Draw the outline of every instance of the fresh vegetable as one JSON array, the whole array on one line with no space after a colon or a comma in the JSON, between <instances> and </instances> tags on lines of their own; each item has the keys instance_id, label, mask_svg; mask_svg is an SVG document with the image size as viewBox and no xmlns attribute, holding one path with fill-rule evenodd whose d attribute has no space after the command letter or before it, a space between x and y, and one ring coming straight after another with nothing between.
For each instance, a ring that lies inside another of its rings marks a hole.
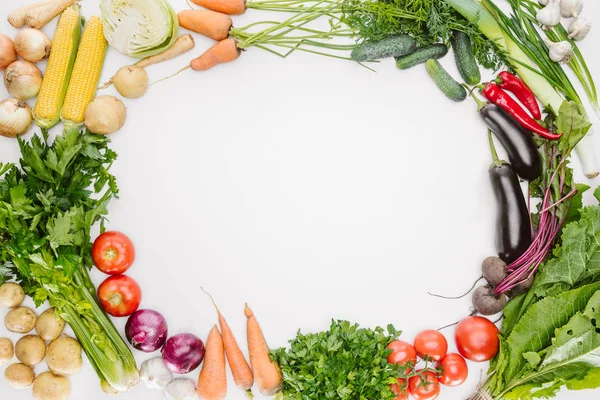
<instances>
[{"instance_id":1,"label":"fresh vegetable","mask_svg":"<svg viewBox=\"0 0 600 400\"><path fill-rule=\"evenodd\" d=\"M43 1L31 4L15 10L9 13L7 18L9 23L15 28L21 28L25 25L25 21L28 14L37 8L48 4L52 1L50 0L46 1Z\"/></svg>"},{"instance_id":2,"label":"fresh vegetable","mask_svg":"<svg viewBox=\"0 0 600 400\"><path fill-rule=\"evenodd\" d=\"M214 325L208 336L206 344L206 352L202 369L199 376L197 388L197 393L200 400L220 400L225 399L227 392L226 364L225 359L223 339L216 325Z\"/></svg>"},{"instance_id":3,"label":"fresh vegetable","mask_svg":"<svg viewBox=\"0 0 600 400\"><path fill-rule=\"evenodd\" d=\"M113 96L107 96L103 95L95 98L87 107L84 116L84 122L86 127L91 133L107 135L116 132L124 125L126 118L126 109L123 103L117 98Z\"/></svg>"},{"instance_id":4,"label":"fresh vegetable","mask_svg":"<svg viewBox=\"0 0 600 400\"><path fill-rule=\"evenodd\" d=\"M167 385L173 381L173 374L165 365L161 356L144 361L142 364L140 371L140 379L147 388L163 390Z\"/></svg>"},{"instance_id":5,"label":"fresh vegetable","mask_svg":"<svg viewBox=\"0 0 600 400\"><path fill-rule=\"evenodd\" d=\"M117 275L108 277L98 288L98 298L102 306L106 312L115 317L123 317L132 315L138 309L141 302L142 293L140 287L134 279L125 275Z\"/></svg>"},{"instance_id":6,"label":"fresh vegetable","mask_svg":"<svg viewBox=\"0 0 600 400\"><path fill-rule=\"evenodd\" d=\"M93 16L87 21L84 29L73 68L61 113L61 118L65 124L65 128L79 127L84 121L84 114L87 106L94 98L100 77L107 48L107 43L104 37L102 22L99 17Z\"/></svg>"},{"instance_id":7,"label":"fresh vegetable","mask_svg":"<svg viewBox=\"0 0 600 400\"><path fill-rule=\"evenodd\" d=\"M400 69L408 69L420 64L424 63L428 60L432 58L437 59L444 57L448 51L448 47L445 45L440 43L436 43L431 45L421 47L409 54L402 56L396 58L396 66Z\"/></svg>"},{"instance_id":8,"label":"fresh vegetable","mask_svg":"<svg viewBox=\"0 0 600 400\"><path fill-rule=\"evenodd\" d=\"M500 332L496 326L486 318L477 316L470 316L460 321L456 327L455 332L455 340L457 348L460 354L465 358L472 361L479 362L487 361L491 359L498 353L500 342L498 337Z\"/></svg>"},{"instance_id":9,"label":"fresh vegetable","mask_svg":"<svg viewBox=\"0 0 600 400\"><path fill-rule=\"evenodd\" d=\"M544 138L550 140L556 140L560 138L561 134L555 134L550 132L539 124L531 117L526 112L517 102L499 87L493 83L487 83L481 93L491 102L499 106L507 112L524 128L535 133Z\"/></svg>"},{"instance_id":10,"label":"fresh vegetable","mask_svg":"<svg viewBox=\"0 0 600 400\"><path fill-rule=\"evenodd\" d=\"M122 53L137 58L142 58L158 54L169 48L176 40L178 36L178 25L177 16L170 4L165 0L158 0L150 2L142 0L101 0L100 7L104 28L104 32L110 46Z\"/></svg>"},{"instance_id":11,"label":"fresh vegetable","mask_svg":"<svg viewBox=\"0 0 600 400\"><path fill-rule=\"evenodd\" d=\"M14 308L7 313L4 320L5 325L8 330L15 333L22 333L20 334L28 333L34 328L36 323L37 317L34 311L27 307L21 306Z\"/></svg>"},{"instance_id":12,"label":"fresh vegetable","mask_svg":"<svg viewBox=\"0 0 600 400\"><path fill-rule=\"evenodd\" d=\"M282 372L276 360L272 360L269 354L269 350L261 328L253 312L246 303L244 313L247 319L247 337L250 362L255 380L261 393L266 396L270 396L283 390L284 384Z\"/></svg>"},{"instance_id":13,"label":"fresh vegetable","mask_svg":"<svg viewBox=\"0 0 600 400\"><path fill-rule=\"evenodd\" d=\"M23 301L25 297L24 291L22 287L16 283L12 282L6 282L0 285L0 306L9 308L13 308L19 306Z\"/></svg>"},{"instance_id":14,"label":"fresh vegetable","mask_svg":"<svg viewBox=\"0 0 600 400\"><path fill-rule=\"evenodd\" d=\"M123 97L132 99L142 97L147 92L149 85L148 73L142 68L136 65L122 67L112 79L115 88Z\"/></svg>"},{"instance_id":15,"label":"fresh vegetable","mask_svg":"<svg viewBox=\"0 0 600 400\"><path fill-rule=\"evenodd\" d=\"M592 27L590 23L583 17L579 16L570 23L568 27L568 34L569 32L568 38L577 41L581 41L585 39L589 33Z\"/></svg>"},{"instance_id":16,"label":"fresh vegetable","mask_svg":"<svg viewBox=\"0 0 600 400\"><path fill-rule=\"evenodd\" d=\"M388 363L387 358L389 351L387 345L397 339L400 333L392 325L388 326L387 331L382 328L369 329L360 327L347 321L333 320L329 329L323 332L306 334L299 332L295 338L290 341L289 349L281 348L271 352L273 360L279 364L284 377L282 394L283 398L297 398L324 399L328 393L340 394L349 399L372 399L391 400L398 396L390 389L390 385L398 383L398 378L403 376L406 366ZM258 380L258 371L254 369L255 375Z\"/></svg>"},{"instance_id":17,"label":"fresh vegetable","mask_svg":"<svg viewBox=\"0 0 600 400\"><path fill-rule=\"evenodd\" d=\"M7 338L0 338L0 366L1 366L7 363L11 360L14 355L14 348L13 344L11 340Z\"/></svg>"},{"instance_id":18,"label":"fresh vegetable","mask_svg":"<svg viewBox=\"0 0 600 400\"><path fill-rule=\"evenodd\" d=\"M10 365L5 369L4 376L7 382L12 388L19 389L24 389L31 386L33 383L35 378L35 374L33 370L30 366L20 363L16 363Z\"/></svg>"},{"instance_id":19,"label":"fresh vegetable","mask_svg":"<svg viewBox=\"0 0 600 400\"><path fill-rule=\"evenodd\" d=\"M38 318L35 326L36 332L43 340L48 341L52 341L58 338L62 333L64 329L66 323L57 313L55 308L51 307L42 313Z\"/></svg>"},{"instance_id":20,"label":"fresh vegetable","mask_svg":"<svg viewBox=\"0 0 600 400\"><path fill-rule=\"evenodd\" d=\"M541 24L544 29L548 29L553 27L559 24L561 20L560 9L560 0L549 0L548 4L537 12L536 17L537 21Z\"/></svg>"},{"instance_id":21,"label":"fresh vegetable","mask_svg":"<svg viewBox=\"0 0 600 400\"><path fill-rule=\"evenodd\" d=\"M487 257L482 263L482 274L483 278L487 281L489 285L494 286L498 285L507 275L507 265L502 259L498 257L493 256L491 257Z\"/></svg>"},{"instance_id":22,"label":"fresh vegetable","mask_svg":"<svg viewBox=\"0 0 600 400\"><path fill-rule=\"evenodd\" d=\"M8 99L0 102L0 135L11 138L25 133L29 128L33 120L31 110L27 104L24 101L15 99Z\"/></svg>"},{"instance_id":23,"label":"fresh vegetable","mask_svg":"<svg viewBox=\"0 0 600 400\"><path fill-rule=\"evenodd\" d=\"M135 248L132 241L123 233L115 231L106 231L97 237L92 247L92 258L94 263L99 270L110 275L117 275L125 273L133 264L135 260Z\"/></svg>"},{"instance_id":24,"label":"fresh vegetable","mask_svg":"<svg viewBox=\"0 0 600 400\"><path fill-rule=\"evenodd\" d=\"M167 340L168 332L167 323L165 319L159 312L147 309L137 311L130 316L125 327L125 333L128 341L132 346L138 350L146 352L153 352L161 348Z\"/></svg>"},{"instance_id":25,"label":"fresh vegetable","mask_svg":"<svg viewBox=\"0 0 600 400\"><path fill-rule=\"evenodd\" d=\"M439 382L437 378L433 372L427 370L423 375L419 375L409 378L409 392L411 396L414 400L431 400L435 399L439 396L440 390Z\"/></svg>"},{"instance_id":26,"label":"fresh vegetable","mask_svg":"<svg viewBox=\"0 0 600 400\"><path fill-rule=\"evenodd\" d=\"M417 44L416 40L407 35L397 35L376 41L363 43L354 49L351 54L352 59L359 62L368 61L392 57L399 57L404 56L413 52L416 50Z\"/></svg>"},{"instance_id":27,"label":"fresh vegetable","mask_svg":"<svg viewBox=\"0 0 600 400\"><path fill-rule=\"evenodd\" d=\"M15 345L15 354L18 360L22 363L33 367L34 366L42 362L46 354L46 344L43 339L36 335L25 335L18 340Z\"/></svg>"},{"instance_id":28,"label":"fresh vegetable","mask_svg":"<svg viewBox=\"0 0 600 400\"><path fill-rule=\"evenodd\" d=\"M95 290L87 270L92 267L91 250L91 230L95 223L104 220L110 200L118 191L115 179L107 170L117 155L107 148L108 138L71 130L55 137L50 146L47 131L35 136L28 142L19 139L21 158L18 166L10 164L0 169L3 173L0 179L0 207L0 239L2 250L0 254L0 280L17 279L38 306L47 301L67 321L86 352L87 358L99 377L120 391L126 391L139 382L139 373L130 350L98 303ZM61 208L47 206L61 203Z\"/></svg>"},{"instance_id":29,"label":"fresh vegetable","mask_svg":"<svg viewBox=\"0 0 600 400\"><path fill-rule=\"evenodd\" d=\"M440 90L450 99L457 102L465 100L467 96L467 92L463 86L451 77L449 73L444 69L438 61L434 59L431 59L426 62L427 71L431 78Z\"/></svg>"},{"instance_id":30,"label":"fresh vegetable","mask_svg":"<svg viewBox=\"0 0 600 400\"><path fill-rule=\"evenodd\" d=\"M47 59L50 56L51 42L47 35L40 30L28 28L20 31L15 38L14 43L14 47L17 54L22 58L27 61L34 63Z\"/></svg>"},{"instance_id":31,"label":"fresh vegetable","mask_svg":"<svg viewBox=\"0 0 600 400\"><path fill-rule=\"evenodd\" d=\"M205 346L201 339L194 335L189 333L182 333L171 337L166 342L161 351L164 362L168 369L174 373L181 374L186 374L196 369L200 364L204 358L205 354Z\"/></svg>"},{"instance_id":32,"label":"fresh vegetable","mask_svg":"<svg viewBox=\"0 0 600 400\"><path fill-rule=\"evenodd\" d=\"M165 389L164 396L166 400L192 400L197 399L196 390L196 386L193 380L186 378L178 378L169 383Z\"/></svg>"},{"instance_id":33,"label":"fresh vegetable","mask_svg":"<svg viewBox=\"0 0 600 400\"><path fill-rule=\"evenodd\" d=\"M19 100L26 100L35 97L39 92L42 82L42 73L36 66L29 62L19 60L8 66L4 73L4 83L10 95Z\"/></svg>"},{"instance_id":34,"label":"fresh vegetable","mask_svg":"<svg viewBox=\"0 0 600 400\"><path fill-rule=\"evenodd\" d=\"M415 348L409 343L404 341L398 340L394 340L386 347L392 351L387 357L387 361L392 364L406 365L406 372L408 372L416 365L417 361L417 354Z\"/></svg>"},{"instance_id":35,"label":"fresh vegetable","mask_svg":"<svg viewBox=\"0 0 600 400\"><path fill-rule=\"evenodd\" d=\"M7 36L3 34L0 34L0 70L3 70L15 61L17 60L17 56L12 39Z\"/></svg>"},{"instance_id":36,"label":"fresh vegetable","mask_svg":"<svg viewBox=\"0 0 600 400\"><path fill-rule=\"evenodd\" d=\"M217 43L210 48L199 57L191 61L190 66L194 71L202 71L207 70L217 65L234 61L240 56L241 51L237 46L237 41L233 38L227 38Z\"/></svg>"},{"instance_id":37,"label":"fresh vegetable","mask_svg":"<svg viewBox=\"0 0 600 400\"><path fill-rule=\"evenodd\" d=\"M468 376L468 367L466 361L461 355L454 353L449 353L439 362L439 366L443 372L438 377L439 383L446 386L458 386L464 383Z\"/></svg>"},{"instance_id":38,"label":"fresh vegetable","mask_svg":"<svg viewBox=\"0 0 600 400\"><path fill-rule=\"evenodd\" d=\"M475 289L472 296L472 303L475 311L480 314L486 316L497 314L503 310L507 302L506 296L504 294L496 295L492 286L487 285L485 286L481 286Z\"/></svg>"},{"instance_id":39,"label":"fresh vegetable","mask_svg":"<svg viewBox=\"0 0 600 400\"><path fill-rule=\"evenodd\" d=\"M179 25L183 28L200 34L218 41L226 39L228 36L233 23L231 17L225 14L209 10L183 10L178 13L178 17Z\"/></svg>"},{"instance_id":40,"label":"fresh vegetable","mask_svg":"<svg viewBox=\"0 0 600 400\"><path fill-rule=\"evenodd\" d=\"M559 42L555 42L545 38L544 42L548 47L548 54L550 59L555 62L561 64L569 64L574 56L574 49L570 41L564 40Z\"/></svg>"},{"instance_id":41,"label":"fresh vegetable","mask_svg":"<svg viewBox=\"0 0 600 400\"><path fill-rule=\"evenodd\" d=\"M581 13L583 9L583 0L560 0L559 4L560 12L561 16L565 18L577 18Z\"/></svg>"},{"instance_id":42,"label":"fresh vegetable","mask_svg":"<svg viewBox=\"0 0 600 400\"><path fill-rule=\"evenodd\" d=\"M239 15L243 14L246 10L246 0L192 0L193 3L202 7L206 9L230 15Z\"/></svg>"},{"instance_id":43,"label":"fresh vegetable","mask_svg":"<svg viewBox=\"0 0 600 400\"><path fill-rule=\"evenodd\" d=\"M424 330L417 334L414 340L414 348L419 357L436 361L440 361L446 354L448 349L448 344L443 334L435 330Z\"/></svg>"},{"instance_id":44,"label":"fresh vegetable","mask_svg":"<svg viewBox=\"0 0 600 400\"><path fill-rule=\"evenodd\" d=\"M70 381L65 377L49 371L42 373L36 377L33 383L33 398L39 400L68 400L70 396L71 390Z\"/></svg>"},{"instance_id":45,"label":"fresh vegetable","mask_svg":"<svg viewBox=\"0 0 600 400\"><path fill-rule=\"evenodd\" d=\"M82 348L78 341L66 335L63 335L49 343L46 355L46 362L50 370L55 373L63 375L71 375L79 371L82 365Z\"/></svg>"},{"instance_id":46,"label":"fresh vegetable","mask_svg":"<svg viewBox=\"0 0 600 400\"><path fill-rule=\"evenodd\" d=\"M408 385L405 378L398 378L396 383L393 383L390 387L395 396L394 400L408 400Z\"/></svg>"},{"instance_id":47,"label":"fresh vegetable","mask_svg":"<svg viewBox=\"0 0 600 400\"><path fill-rule=\"evenodd\" d=\"M67 9L75 4L76 0L53 0L48 3L29 10L26 15L25 20L25 24L31 28L37 29L41 29L56 17Z\"/></svg>"},{"instance_id":48,"label":"fresh vegetable","mask_svg":"<svg viewBox=\"0 0 600 400\"><path fill-rule=\"evenodd\" d=\"M529 111L535 120L540 120L542 117L538 102L534 94L531 90L521 79L507 71L501 71L495 81L495 83L502 89L508 91L514 94L517 98Z\"/></svg>"},{"instance_id":49,"label":"fresh vegetable","mask_svg":"<svg viewBox=\"0 0 600 400\"><path fill-rule=\"evenodd\" d=\"M452 46L454 51L455 61L460 74L466 83L470 85L477 85L481 80L481 73L474 54L472 45L469 36L463 32L459 31L454 31L452 37Z\"/></svg>"},{"instance_id":50,"label":"fresh vegetable","mask_svg":"<svg viewBox=\"0 0 600 400\"><path fill-rule=\"evenodd\" d=\"M77 52L81 30L82 20L77 4L66 9L59 19L52 45L52 49L46 69L44 79L32 115L39 126L48 130L59 122L61 110L66 94Z\"/></svg>"}]
</instances>

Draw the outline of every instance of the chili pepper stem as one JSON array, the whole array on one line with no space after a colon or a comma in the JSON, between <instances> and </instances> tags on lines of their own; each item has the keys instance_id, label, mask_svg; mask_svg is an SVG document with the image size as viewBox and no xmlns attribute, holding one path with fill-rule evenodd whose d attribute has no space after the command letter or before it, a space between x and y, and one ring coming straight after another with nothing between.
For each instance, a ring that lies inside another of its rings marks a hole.
<instances>
[{"instance_id":1,"label":"chili pepper stem","mask_svg":"<svg viewBox=\"0 0 600 400\"><path fill-rule=\"evenodd\" d=\"M476 89L476 87L472 88L472 89L465 85L464 85L467 89L468 90L470 95L476 103L478 107L478 112L482 110L488 103L482 101L478 98L476 97L474 93L474 89Z\"/></svg>"}]
</instances>

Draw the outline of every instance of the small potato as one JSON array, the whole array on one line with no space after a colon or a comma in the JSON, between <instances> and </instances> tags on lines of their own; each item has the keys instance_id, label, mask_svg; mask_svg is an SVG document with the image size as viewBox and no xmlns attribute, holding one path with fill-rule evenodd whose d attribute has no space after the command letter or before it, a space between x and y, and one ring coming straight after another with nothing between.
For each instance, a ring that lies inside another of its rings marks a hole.
<instances>
[{"instance_id":1,"label":"small potato","mask_svg":"<svg viewBox=\"0 0 600 400\"><path fill-rule=\"evenodd\" d=\"M68 400L70 395L71 389L69 380L66 377L52 373L53 372L46 371L36 377L33 383L33 398L40 400Z\"/></svg>"},{"instance_id":2,"label":"small potato","mask_svg":"<svg viewBox=\"0 0 600 400\"><path fill-rule=\"evenodd\" d=\"M37 334L44 340L48 341L52 341L58 338L62 333L64 329L65 325L65 321L61 317L56 314L55 308L49 308L41 314L38 318L35 326Z\"/></svg>"},{"instance_id":3,"label":"small potato","mask_svg":"<svg viewBox=\"0 0 600 400\"><path fill-rule=\"evenodd\" d=\"M82 348L78 341L65 335L62 336L51 342L47 349L46 358L47 365L50 370L56 373L64 375L71 375L79 371L82 365Z\"/></svg>"},{"instance_id":4,"label":"small potato","mask_svg":"<svg viewBox=\"0 0 600 400\"><path fill-rule=\"evenodd\" d=\"M15 346L15 353L18 360L27 365L34 366L40 363L44 358L46 354L46 344L43 339L36 335L26 335L18 340Z\"/></svg>"},{"instance_id":5,"label":"small potato","mask_svg":"<svg viewBox=\"0 0 600 400\"><path fill-rule=\"evenodd\" d=\"M34 311L27 307L20 306L11 310L5 317L5 325L8 330L12 332L24 334L24 333L28 333L34 328L36 323L37 317Z\"/></svg>"},{"instance_id":6,"label":"small potato","mask_svg":"<svg viewBox=\"0 0 600 400\"><path fill-rule=\"evenodd\" d=\"M14 355L14 349L13 344L11 340L7 338L0 338L0 366L5 364L9 362L12 358Z\"/></svg>"},{"instance_id":7,"label":"small potato","mask_svg":"<svg viewBox=\"0 0 600 400\"><path fill-rule=\"evenodd\" d=\"M12 308L18 306L24 301L25 295L23 288L19 285L10 281L0 285L0 305L4 307Z\"/></svg>"},{"instance_id":8,"label":"small potato","mask_svg":"<svg viewBox=\"0 0 600 400\"><path fill-rule=\"evenodd\" d=\"M5 377L10 386L16 389L23 389L31 386L34 381L35 375L34 371L31 367L21 363L15 363L7 367L4 374Z\"/></svg>"}]
</instances>

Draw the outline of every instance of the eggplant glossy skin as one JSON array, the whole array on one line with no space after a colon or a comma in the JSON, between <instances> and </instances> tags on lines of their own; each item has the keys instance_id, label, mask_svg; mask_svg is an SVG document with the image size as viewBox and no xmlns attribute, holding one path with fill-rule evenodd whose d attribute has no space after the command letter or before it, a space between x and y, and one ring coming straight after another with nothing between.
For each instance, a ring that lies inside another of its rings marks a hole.
<instances>
[{"instance_id":1,"label":"eggplant glossy skin","mask_svg":"<svg viewBox=\"0 0 600 400\"><path fill-rule=\"evenodd\" d=\"M521 189L516 172L510 164L504 162L492 165L489 171L490 179L497 202L496 238L495 243L498 254L501 259L509 265L518 258L528 249L532 242L530 219L526 201Z\"/></svg>"},{"instance_id":2,"label":"eggplant glossy skin","mask_svg":"<svg viewBox=\"0 0 600 400\"><path fill-rule=\"evenodd\" d=\"M494 104L489 104L480 109L480 114L486 124L498 139L506 151L510 162L514 168L518 176L527 181L532 181L538 178L541 173L541 158L530 133L525 130L516 120L500 107Z\"/></svg>"}]
</instances>

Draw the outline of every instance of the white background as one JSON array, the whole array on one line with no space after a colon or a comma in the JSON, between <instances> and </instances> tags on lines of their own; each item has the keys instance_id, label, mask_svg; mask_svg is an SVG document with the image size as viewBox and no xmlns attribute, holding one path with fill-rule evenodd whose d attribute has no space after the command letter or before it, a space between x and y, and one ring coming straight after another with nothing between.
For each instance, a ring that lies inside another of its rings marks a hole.
<instances>
[{"instance_id":1,"label":"white background","mask_svg":"<svg viewBox=\"0 0 600 400\"><path fill-rule=\"evenodd\" d=\"M325 330L332 318L348 319L370 327L391 323L404 330L403 339L411 341L418 331L451 323L469 314L469 299L450 301L429 297L428 290L452 295L464 292L479 275L480 260L493 253L495 205L486 172L491 160L484 127L471 100L456 105L439 93L421 66L400 73L389 59L375 66L377 74L353 63L298 53L284 60L257 49L249 49L237 62L206 72L189 72L151 87L145 98L125 101L129 112L125 127L113 137L113 147L120 156L113 169L121 186L120 199L111 204L109 228L126 232L136 244L137 260L129 274L141 284L144 293L142 307L156 309L167 317L171 334L190 331L205 339L217 316L201 286L211 291L241 344L245 339L244 301L253 307L271 347L284 346L300 327L304 332ZM83 370L71 378L73 399L105 399L87 361ZM174 72L212 45L210 40L198 37L194 51L168 63L148 68L151 82ZM465 399L474 389L487 365L469 364L471 374L463 387L442 390L441 399ZM600 80L600 26L581 45L593 75ZM110 49L103 73L103 81L131 60ZM1 138L0 160L17 161L19 153L16 140ZM15 391L0 377L0 398L15 400L31 399L30 390ZM121 399L160 399L162 395L139 385ZM263 18L264 14L252 10L233 20L237 27ZM586 0L586 15L595 23L600 16L600 4ZM560 395L561 399L598 399L598 391ZM97 0L85 0L82 12L88 17L99 13ZM22 0L2 0L0 16L23 4ZM244 399L243 394L230 382L228 399ZM0 17L0 32L13 36L17 32ZM458 77L451 53L441 63ZM187 8L184 0L171 0L176 11ZM455 350L451 329L446 330L451 352ZM18 339L1 324L0 335ZM105 277L93 270L93 278L98 285ZM154 356L135 352L138 362ZM44 30L50 35L54 29L55 21ZM0 98L8 97L4 88L0 87ZM45 364L36 367L37 374L45 369ZM121 330L126 320L115 321ZM198 369L189 375L196 380Z\"/></svg>"}]
</instances>

